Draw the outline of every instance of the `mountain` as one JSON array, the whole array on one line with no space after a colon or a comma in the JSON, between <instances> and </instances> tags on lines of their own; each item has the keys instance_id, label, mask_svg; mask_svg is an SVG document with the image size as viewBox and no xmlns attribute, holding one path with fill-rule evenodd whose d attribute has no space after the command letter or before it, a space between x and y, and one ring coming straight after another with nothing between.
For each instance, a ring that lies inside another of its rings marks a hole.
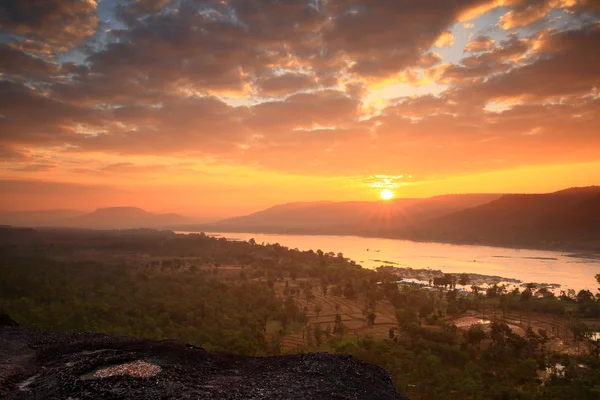
<instances>
[{"instance_id":1,"label":"mountain","mask_svg":"<svg viewBox=\"0 0 600 400\"><path fill-rule=\"evenodd\" d=\"M59 225L64 221L83 215L86 212L73 210L40 210L36 211L6 211L0 212L0 224L16 226L36 227L53 226Z\"/></svg>"},{"instance_id":2,"label":"mountain","mask_svg":"<svg viewBox=\"0 0 600 400\"><path fill-rule=\"evenodd\" d=\"M211 224L179 226L178 230L217 232L241 232L351 235L412 240L529 248L562 249L600 252L600 186L571 188L547 194L460 194L439 196L423 199L400 199L388 202L329 202L284 204L248 215L224 220Z\"/></svg>"},{"instance_id":3,"label":"mountain","mask_svg":"<svg viewBox=\"0 0 600 400\"><path fill-rule=\"evenodd\" d=\"M412 198L398 199L386 202L320 202L290 203L276 206L248 215L226 219L215 223L198 226L181 226L176 229L183 230L268 232L274 233L351 234L375 234L382 231L388 232L392 227L415 225L421 221L479 205L499 198L502 194L458 194L440 196L424 199Z\"/></svg>"},{"instance_id":4,"label":"mountain","mask_svg":"<svg viewBox=\"0 0 600 400\"><path fill-rule=\"evenodd\" d=\"M112 207L110 208L102 208L90 213L71 210L22 211L0 212L0 225L6 225L26 227L67 227L101 229L155 228L162 228L173 225L194 223L196 220L176 214L158 214L145 211L139 208L131 207Z\"/></svg>"},{"instance_id":5,"label":"mountain","mask_svg":"<svg viewBox=\"0 0 600 400\"><path fill-rule=\"evenodd\" d=\"M292 203L279 205L245 216L231 218L214 223L224 227L271 228L283 227L295 229L319 228L323 229L342 226L347 227L362 223L385 210L393 211L419 201L419 199L399 199L388 204L371 202L336 202Z\"/></svg>"},{"instance_id":6,"label":"mountain","mask_svg":"<svg viewBox=\"0 0 600 400\"><path fill-rule=\"evenodd\" d=\"M106 229L148 228L161 228L166 226L193 222L192 219L176 214L157 214L148 212L139 208L131 207L113 207L109 208L102 208L88 214L81 215L66 221L64 226L83 228Z\"/></svg>"},{"instance_id":7,"label":"mountain","mask_svg":"<svg viewBox=\"0 0 600 400\"><path fill-rule=\"evenodd\" d=\"M480 243L500 245L531 245L549 247L560 247L565 244L579 245L586 247L600 241L600 186L573 188L546 194L515 194L505 195L489 203L429 220L423 227L423 233L428 239L435 240L464 241L472 243Z\"/></svg>"}]
</instances>

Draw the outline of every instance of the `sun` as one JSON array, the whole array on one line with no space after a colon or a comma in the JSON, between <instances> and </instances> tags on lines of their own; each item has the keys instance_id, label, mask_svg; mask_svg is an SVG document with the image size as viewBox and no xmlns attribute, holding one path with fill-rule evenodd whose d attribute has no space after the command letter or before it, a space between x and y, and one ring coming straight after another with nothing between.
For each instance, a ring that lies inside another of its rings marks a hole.
<instances>
[{"instance_id":1,"label":"sun","mask_svg":"<svg viewBox=\"0 0 600 400\"><path fill-rule=\"evenodd\" d=\"M390 190L389 189L385 189L381 191L380 196L382 200L390 200L394 197L394 193Z\"/></svg>"}]
</instances>

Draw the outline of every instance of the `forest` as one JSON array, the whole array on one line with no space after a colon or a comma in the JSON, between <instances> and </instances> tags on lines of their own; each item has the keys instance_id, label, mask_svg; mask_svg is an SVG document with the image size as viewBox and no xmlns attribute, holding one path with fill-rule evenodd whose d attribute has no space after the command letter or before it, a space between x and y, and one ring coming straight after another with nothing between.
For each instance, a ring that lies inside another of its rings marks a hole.
<instances>
[{"instance_id":1,"label":"forest","mask_svg":"<svg viewBox=\"0 0 600 400\"><path fill-rule=\"evenodd\" d=\"M448 275L427 289L393 283L400 278L384 270L367 270L338 253L322 251L301 251L274 244L225 240L201 234L180 235L167 231L144 230L112 231L0 228L0 313L6 313L23 326L58 331L90 331L158 339L176 339L212 350L254 356L277 355L283 353L321 351L349 354L387 369L399 391L414 399L600 399L600 356L599 345L600 291L563 292L558 295L547 289L530 286L509 291L499 284L483 288L471 286L466 296L456 286L469 287L468 277ZM463 325L458 321L475 317L483 322Z\"/></svg>"}]
</instances>

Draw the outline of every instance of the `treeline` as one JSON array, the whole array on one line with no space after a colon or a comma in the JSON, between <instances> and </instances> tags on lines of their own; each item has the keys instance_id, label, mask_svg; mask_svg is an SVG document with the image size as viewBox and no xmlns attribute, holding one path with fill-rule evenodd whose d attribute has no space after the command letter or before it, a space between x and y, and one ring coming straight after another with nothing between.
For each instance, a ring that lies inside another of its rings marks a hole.
<instances>
[{"instance_id":1,"label":"treeline","mask_svg":"<svg viewBox=\"0 0 600 400\"><path fill-rule=\"evenodd\" d=\"M280 350L278 344L267 341L266 329L268 321L278 321L284 326L294 323L305 324L307 310L298 307L292 299L294 292L287 292L287 299L276 295L274 284L279 281L311 277L334 290L343 287L347 296L355 297L354 286L366 287L376 280L374 271L364 271L338 254L287 249L277 244L267 245L213 238L202 234L184 235L148 230L118 231L64 230L36 230L0 228L0 308L25 326L64 331L94 331L159 339L175 338L207 347L246 355L277 354ZM228 275L225 266L238 266L239 272Z\"/></svg>"},{"instance_id":2,"label":"treeline","mask_svg":"<svg viewBox=\"0 0 600 400\"><path fill-rule=\"evenodd\" d=\"M392 283L399 278L380 271L366 270L337 254L320 251L300 251L275 244L261 244L212 238L202 234L184 235L148 230L127 231L19 230L0 228L0 309L25 326L64 331L95 331L160 339L173 338L214 349L246 355L268 355L281 353L281 338L297 327L304 330L306 341L297 351L327 351L352 354L360 359L380 365L388 370L399 390L415 399L598 399L600 394L600 364L598 346L578 355L555 354L547 347L553 332L527 327L525 336L516 335L502 320L503 314L514 312L539 312L569 320L569 336L585 349L587 344L594 344L589 330L579 319L598 315L599 297L586 291L555 296L546 290L532 287L509 292L499 285L484 290L474 286L469 296L464 296L454 289L456 283L467 285L465 276L450 277L431 291ZM385 339L351 334L337 308L332 325L323 326L308 319L311 312L320 313L322 304L308 305L316 292L327 298L361 305L366 325L377 325L378 310L384 302L393 305L397 321ZM477 325L465 331L451 324L452 318L474 310L498 316L487 330ZM267 332L273 323L280 327L278 332ZM545 379L539 376L547 369L551 370Z\"/></svg>"}]
</instances>

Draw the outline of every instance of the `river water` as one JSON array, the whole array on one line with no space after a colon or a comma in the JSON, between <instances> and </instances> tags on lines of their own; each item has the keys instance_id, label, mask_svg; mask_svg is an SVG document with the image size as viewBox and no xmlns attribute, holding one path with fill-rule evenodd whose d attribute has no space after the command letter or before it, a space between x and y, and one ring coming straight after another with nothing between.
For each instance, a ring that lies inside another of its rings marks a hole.
<instances>
[{"instance_id":1,"label":"river water","mask_svg":"<svg viewBox=\"0 0 600 400\"><path fill-rule=\"evenodd\" d=\"M555 291L573 289L577 291L587 289L596 294L598 286L594 276L600 273L600 257L581 257L565 252L451 244L349 236L301 235L285 235L250 233L206 233L211 236L224 237L231 240L248 240L253 237L257 243L279 243L280 245L301 250L321 250L325 252L340 253L366 268L375 268L389 262L398 267L410 267L414 269L428 268L449 273L475 273L517 279L525 282L560 284L561 288Z\"/></svg>"}]
</instances>

